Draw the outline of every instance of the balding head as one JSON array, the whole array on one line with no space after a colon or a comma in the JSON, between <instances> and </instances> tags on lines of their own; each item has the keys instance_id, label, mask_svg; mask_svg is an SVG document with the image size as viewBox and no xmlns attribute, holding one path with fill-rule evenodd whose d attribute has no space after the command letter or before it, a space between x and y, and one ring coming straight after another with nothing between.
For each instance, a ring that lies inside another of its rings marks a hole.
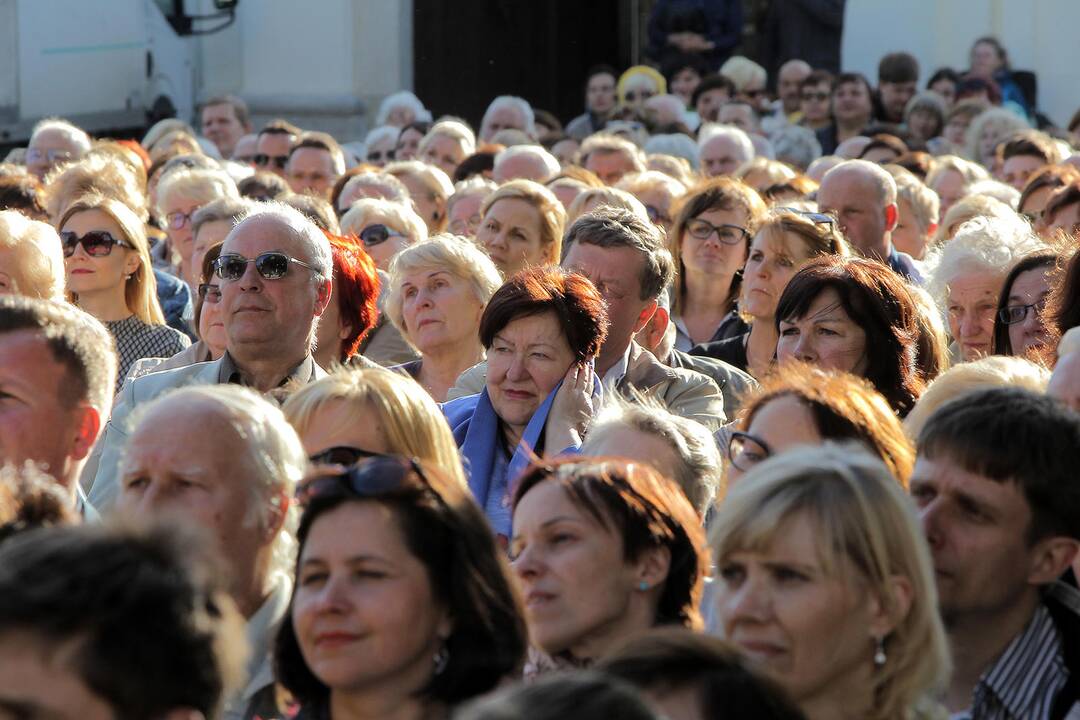
<instances>
[{"instance_id":1,"label":"balding head","mask_svg":"<svg viewBox=\"0 0 1080 720\"><path fill-rule=\"evenodd\" d=\"M793 59L783 64L779 70L777 88L783 107L783 113L790 114L796 112L800 106L800 85L812 72L811 66L803 60Z\"/></svg>"},{"instance_id":2,"label":"balding head","mask_svg":"<svg viewBox=\"0 0 1080 720\"><path fill-rule=\"evenodd\" d=\"M822 212L833 212L837 217L842 231L850 243L865 256L885 261L891 250L891 233L896 224L898 216L896 200L897 193L895 181L886 171L876 164L861 160L851 160L839 164L828 171L823 178L817 196L819 206Z\"/></svg>"}]
</instances>

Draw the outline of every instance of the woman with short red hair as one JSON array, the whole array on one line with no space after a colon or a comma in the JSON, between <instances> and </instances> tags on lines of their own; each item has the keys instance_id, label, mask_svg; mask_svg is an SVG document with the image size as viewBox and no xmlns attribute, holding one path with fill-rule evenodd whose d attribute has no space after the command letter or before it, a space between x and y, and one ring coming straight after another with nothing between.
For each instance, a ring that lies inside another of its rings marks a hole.
<instances>
[{"instance_id":1,"label":"woman with short red hair","mask_svg":"<svg viewBox=\"0 0 1080 720\"><path fill-rule=\"evenodd\" d=\"M355 238L326 233L330 243L333 261L333 283L331 300L319 321L316 331L316 346L313 353L315 361L326 370L334 365L347 363L355 356L362 341L375 325L378 317L376 304L379 293L379 282L374 263Z\"/></svg>"}]
</instances>

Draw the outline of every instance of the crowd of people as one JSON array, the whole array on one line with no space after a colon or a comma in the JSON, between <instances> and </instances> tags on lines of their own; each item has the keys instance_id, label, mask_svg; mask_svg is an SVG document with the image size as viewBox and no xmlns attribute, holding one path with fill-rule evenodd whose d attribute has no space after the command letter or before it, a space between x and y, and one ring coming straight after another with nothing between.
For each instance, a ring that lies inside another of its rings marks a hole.
<instances>
[{"instance_id":1,"label":"crowd of people","mask_svg":"<svg viewBox=\"0 0 1080 720\"><path fill-rule=\"evenodd\" d=\"M718 53L716 43L674 28L660 67L594 68L584 76L585 113L565 123L514 95L494 98L479 125L430 111L409 91L387 96L365 141L354 144L274 118L255 132L242 99L215 96L200 108L198 130L179 119L159 121L139 140L94 139L65 119L46 118L0 168L0 717L61 718L545 719L549 718L1066 719L1080 711L1080 112L1064 130L1049 124L993 37L974 43L969 71L937 70L918 92L919 64L905 52L882 57L877 82L790 59L773 78L749 58Z\"/></svg>"}]
</instances>

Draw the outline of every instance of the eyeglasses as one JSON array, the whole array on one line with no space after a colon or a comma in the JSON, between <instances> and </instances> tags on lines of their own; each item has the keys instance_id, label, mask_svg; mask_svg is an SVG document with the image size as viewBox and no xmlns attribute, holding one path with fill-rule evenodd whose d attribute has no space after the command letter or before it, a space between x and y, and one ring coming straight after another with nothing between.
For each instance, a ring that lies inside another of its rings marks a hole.
<instances>
[{"instance_id":1,"label":"eyeglasses","mask_svg":"<svg viewBox=\"0 0 1080 720\"><path fill-rule=\"evenodd\" d=\"M77 245L81 244L87 255L94 257L104 257L110 255L114 246L133 248L129 242L113 237L108 231L90 231L80 237L75 232L63 231L59 233L62 244L64 258L73 257Z\"/></svg>"},{"instance_id":2,"label":"eyeglasses","mask_svg":"<svg viewBox=\"0 0 1080 720\"><path fill-rule=\"evenodd\" d=\"M350 446L334 446L310 456L309 461L313 464L317 464L351 466L364 459L381 456L380 454Z\"/></svg>"},{"instance_id":3,"label":"eyeglasses","mask_svg":"<svg viewBox=\"0 0 1080 720\"><path fill-rule=\"evenodd\" d=\"M376 162L382 160L393 160L395 157L395 149L388 149L390 150L378 151L372 151L367 153L367 161Z\"/></svg>"},{"instance_id":4,"label":"eyeglasses","mask_svg":"<svg viewBox=\"0 0 1080 720\"><path fill-rule=\"evenodd\" d=\"M62 150L42 150L38 148L31 148L26 151L25 159L27 163L36 162L46 159L50 163L54 163L68 159L72 156L70 152Z\"/></svg>"},{"instance_id":5,"label":"eyeglasses","mask_svg":"<svg viewBox=\"0 0 1080 720\"><path fill-rule=\"evenodd\" d=\"M308 505L314 498L351 496L366 498L379 496L408 488L411 477L416 477L427 491L431 492L442 506L446 507L446 502L434 488L417 460L394 455L375 455L338 474L317 476L297 486L296 496L301 505Z\"/></svg>"},{"instance_id":6,"label":"eyeglasses","mask_svg":"<svg viewBox=\"0 0 1080 720\"><path fill-rule=\"evenodd\" d=\"M288 156L272 156L260 153L253 156L253 161L257 166L262 167L272 164L279 169L284 169L288 161Z\"/></svg>"},{"instance_id":7,"label":"eyeglasses","mask_svg":"<svg viewBox=\"0 0 1080 720\"><path fill-rule=\"evenodd\" d=\"M658 208L652 205L646 205L646 211L651 222L655 224L665 224L670 222L671 218L665 214Z\"/></svg>"},{"instance_id":8,"label":"eyeglasses","mask_svg":"<svg viewBox=\"0 0 1080 720\"><path fill-rule=\"evenodd\" d=\"M189 213L185 213L178 211L168 213L166 217L169 227L175 230L178 230L189 224L196 210Z\"/></svg>"},{"instance_id":9,"label":"eyeglasses","mask_svg":"<svg viewBox=\"0 0 1080 720\"><path fill-rule=\"evenodd\" d=\"M749 98L757 98L762 96L766 92L764 88L754 89L753 90L747 89L743 90L741 94Z\"/></svg>"},{"instance_id":10,"label":"eyeglasses","mask_svg":"<svg viewBox=\"0 0 1080 720\"><path fill-rule=\"evenodd\" d=\"M781 207L775 209L778 211L792 213L808 219L817 224L835 224L836 218L831 214L807 211L791 207Z\"/></svg>"},{"instance_id":11,"label":"eyeglasses","mask_svg":"<svg viewBox=\"0 0 1080 720\"><path fill-rule=\"evenodd\" d=\"M216 304L221 301L222 294L219 286L213 284L205 283L198 286L198 296L204 303L211 304Z\"/></svg>"},{"instance_id":12,"label":"eyeglasses","mask_svg":"<svg viewBox=\"0 0 1080 720\"><path fill-rule=\"evenodd\" d=\"M1003 324L1015 324L1024 321L1028 316L1029 312L1033 311L1037 314L1042 313L1045 307L1046 301L1045 297L1032 304L1007 306L998 312L998 317Z\"/></svg>"},{"instance_id":13,"label":"eyeglasses","mask_svg":"<svg viewBox=\"0 0 1080 720\"><path fill-rule=\"evenodd\" d=\"M458 235L473 235L483 219L479 214L475 214L464 220L460 219L455 220L450 223L450 229L453 234Z\"/></svg>"},{"instance_id":14,"label":"eyeglasses","mask_svg":"<svg viewBox=\"0 0 1080 720\"><path fill-rule=\"evenodd\" d=\"M817 92L815 93L805 93L801 94L801 99L808 102L813 101L820 102L827 101L830 97L829 93L823 92Z\"/></svg>"},{"instance_id":15,"label":"eyeglasses","mask_svg":"<svg viewBox=\"0 0 1080 720\"><path fill-rule=\"evenodd\" d=\"M749 235L748 231L743 227L731 224L715 225L701 218L693 218L687 222L687 230L694 237L701 240L706 240L715 232L720 242L727 245L734 245L746 239Z\"/></svg>"},{"instance_id":16,"label":"eyeglasses","mask_svg":"<svg viewBox=\"0 0 1080 720\"><path fill-rule=\"evenodd\" d=\"M366 227L360 232L360 237L365 246L372 247L380 244L392 237L406 237L406 235L391 229L383 224L374 224Z\"/></svg>"},{"instance_id":17,"label":"eyeglasses","mask_svg":"<svg viewBox=\"0 0 1080 720\"><path fill-rule=\"evenodd\" d=\"M309 264L280 252L265 252L250 260L238 254L231 254L221 255L213 264L214 269L219 278L226 281L233 281L238 280L245 274L248 263L254 263L257 271L265 280L274 280L283 278L288 272L290 263L296 264L318 274L322 274Z\"/></svg>"},{"instance_id":18,"label":"eyeglasses","mask_svg":"<svg viewBox=\"0 0 1080 720\"><path fill-rule=\"evenodd\" d=\"M640 91L629 90L624 95L625 101L634 102L639 98L645 100L650 98L656 95L656 92L644 90Z\"/></svg>"},{"instance_id":19,"label":"eyeglasses","mask_svg":"<svg viewBox=\"0 0 1080 720\"><path fill-rule=\"evenodd\" d=\"M772 451L764 441L748 433L737 431L733 431L731 435L728 446L728 457L732 464L738 469L744 472L748 471L757 464L772 456Z\"/></svg>"}]
</instances>

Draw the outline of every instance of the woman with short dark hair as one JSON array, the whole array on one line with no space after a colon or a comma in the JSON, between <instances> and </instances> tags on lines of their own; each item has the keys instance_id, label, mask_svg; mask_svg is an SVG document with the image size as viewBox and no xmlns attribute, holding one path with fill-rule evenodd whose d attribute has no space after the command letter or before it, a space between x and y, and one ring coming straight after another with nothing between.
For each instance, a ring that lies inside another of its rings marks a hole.
<instances>
[{"instance_id":1,"label":"woman with short dark hair","mask_svg":"<svg viewBox=\"0 0 1080 720\"><path fill-rule=\"evenodd\" d=\"M326 720L378 717L448 717L453 705L491 690L521 668L527 643L519 598L483 515L464 488L416 461L394 456L377 456L337 473L313 476L297 492L305 506L297 535L299 543L295 590L276 642L277 678L303 706L298 718Z\"/></svg>"},{"instance_id":2,"label":"woman with short dark hair","mask_svg":"<svg viewBox=\"0 0 1080 720\"><path fill-rule=\"evenodd\" d=\"M514 532L510 547L513 563L526 603L526 617L534 646L556 664L586 665L602 657L631 634L657 626L681 626L700 630L702 622L698 607L709 565L701 520L679 487L647 465L617 458L573 458L532 465L518 480L513 504Z\"/></svg>"},{"instance_id":3,"label":"woman with short dark hair","mask_svg":"<svg viewBox=\"0 0 1080 720\"><path fill-rule=\"evenodd\" d=\"M580 416L569 422L557 422L547 429L550 412L585 402L600 384L590 366L606 336L608 322L604 300L588 279L554 265L523 270L506 282L490 299L480 319L479 335L487 354L486 388L480 393L453 400L442 406L466 461L470 487L498 534L510 537L509 483L535 457L546 452L558 453L569 445L579 445L584 428Z\"/></svg>"},{"instance_id":4,"label":"woman with short dark hair","mask_svg":"<svg viewBox=\"0 0 1080 720\"><path fill-rule=\"evenodd\" d=\"M778 303L775 316L778 330L777 357L780 363L794 359L866 377L883 396L898 415L904 416L917 400L923 385L916 366L917 341L919 334L916 306L901 277L881 263L865 259L829 256L812 260L789 281Z\"/></svg>"}]
</instances>

